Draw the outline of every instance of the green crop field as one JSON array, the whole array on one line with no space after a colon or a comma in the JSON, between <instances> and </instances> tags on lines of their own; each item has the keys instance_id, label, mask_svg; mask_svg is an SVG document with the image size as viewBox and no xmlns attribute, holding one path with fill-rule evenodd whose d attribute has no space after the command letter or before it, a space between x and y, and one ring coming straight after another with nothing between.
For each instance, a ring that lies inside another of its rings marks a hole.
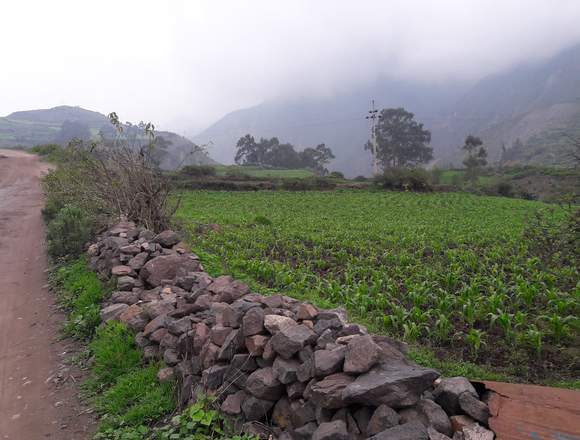
<instances>
[{"instance_id":1,"label":"green crop field","mask_svg":"<svg viewBox=\"0 0 580 440\"><path fill-rule=\"evenodd\" d=\"M522 235L527 219L537 210L549 206L538 202L454 193L430 194L354 191L314 192L263 192L241 193L196 191L185 193L177 217L190 227L193 249L201 255L206 266L213 273L227 273L244 278L258 288L269 289L312 301L323 306L345 306L354 320L365 323L373 330L397 336L409 342L428 346L441 357L473 361L499 371L506 371L527 380L568 379L577 376L578 318L580 310L580 287L577 267L563 266L547 270L538 258L529 253ZM199 233L199 224L218 223L221 231ZM551 215L556 219L564 216L564 211L556 208Z\"/></svg>"},{"instance_id":2,"label":"green crop field","mask_svg":"<svg viewBox=\"0 0 580 440\"><path fill-rule=\"evenodd\" d=\"M231 165L233 166L216 165L215 168L218 176L224 176L229 173L239 173L258 178L307 178L315 175L312 171L304 169L270 169L253 166L241 166Z\"/></svg>"}]
</instances>

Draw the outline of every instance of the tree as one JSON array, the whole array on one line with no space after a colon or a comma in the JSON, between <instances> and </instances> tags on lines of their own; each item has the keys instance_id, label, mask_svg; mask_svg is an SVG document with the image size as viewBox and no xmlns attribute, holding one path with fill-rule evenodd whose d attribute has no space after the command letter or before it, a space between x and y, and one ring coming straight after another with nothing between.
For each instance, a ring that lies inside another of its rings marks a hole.
<instances>
[{"instance_id":1,"label":"tree","mask_svg":"<svg viewBox=\"0 0 580 440\"><path fill-rule=\"evenodd\" d=\"M325 166L327 164L335 157L331 149L323 143L313 148L306 148L300 153L300 157L303 167L311 169L320 175L324 175L328 173L328 171Z\"/></svg>"},{"instance_id":2,"label":"tree","mask_svg":"<svg viewBox=\"0 0 580 440\"><path fill-rule=\"evenodd\" d=\"M380 114L379 122L376 128L377 150L377 160L383 169L412 167L430 161L433 157L433 149L428 146L431 140L431 134L422 124L414 120L414 114L402 108L383 109ZM371 140L365 144L365 149L373 151L373 146Z\"/></svg>"},{"instance_id":3,"label":"tree","mask_svg":"<svg viewBox=\"0 0 580 440\"><path fill-rule=\"evenodd\" d=\"M473 180L477 175L477 171L482 167L487 166L487 150L483 145L483 141L478 137L472 135L468 135L465 140L464 144L462 147L466 154L463 164L467 169L468 177Z\"/></svg>"},{"instance_id":4,"label":"tree","mask_svg":"<svg viewBox=\"0 0 580 440\"><path fill-rule=\"evenodd\" d=\"M236 164L266 166L285 168L309 168L320 174L325 174L327 171L325 166L334 156L331 149L324 144L320 144L314 148L307 148L299 153L291 143L281 143L277 137L269 138L260 138L258 143L252 135L248 134L239 139L236 145L237 149L235 160Z\"/></svg>"},{"instance_id":5,"label":"tree","mask_svg":"<svg viewBox=\"0 0 580 440\"><path fill-rule=\"evenodd\" d=\"M274 146L279 144L279 140L275 137L270 139L261 138L259 142L256 142L254 137L249 134L247 134L240 138L236 144L237 150L235 158L235 162L238 164L251 165L263 165L267 164L267 157L269 152Z\"/></svg>"},{"instance_id":6,"label":"tree","mask_svg":"<svg viewBox=\"0 0 580 440\"><path fill-rule=\"evenodd\" d=\"M236 164L243 164L257 163L257 144L253 136L252 137L249 133L238 140L236 146L237 150L236 154L235 159Z\"/></svg>"}]
</instances>

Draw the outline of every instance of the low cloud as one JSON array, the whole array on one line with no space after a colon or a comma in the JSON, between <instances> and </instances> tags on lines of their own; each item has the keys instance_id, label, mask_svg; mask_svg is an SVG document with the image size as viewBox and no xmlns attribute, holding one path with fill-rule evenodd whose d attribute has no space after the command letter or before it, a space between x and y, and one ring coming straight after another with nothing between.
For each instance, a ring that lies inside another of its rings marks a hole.
<instances>
[{"instance_id":1,"label":"low cloud","mask_svg":"<svg viewBox=\"0 0 580 440\"><path fill-rule=\"evenodd\" d=\"M3 62L0 71L0 113L65 104L81 106L105 112L114 110L127 120L147 119L180 132L200 129L225 113L269 99L302 96L326 96L347 91L385 76L428 82L471 81L525 62L536 62L580 41L580 2L573 0L524 0L370 1L360 2L333 0L251 1L122 1L21 1L2 5L3 25L0 29L3 46Z\"/></svg>"}]
</instances>

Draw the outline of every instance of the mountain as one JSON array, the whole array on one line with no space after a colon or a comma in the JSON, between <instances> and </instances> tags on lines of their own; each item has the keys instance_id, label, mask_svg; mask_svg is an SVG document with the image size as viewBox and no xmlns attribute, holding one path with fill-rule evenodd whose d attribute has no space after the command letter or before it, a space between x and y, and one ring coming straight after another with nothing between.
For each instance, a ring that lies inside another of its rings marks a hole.
<instances>
[{"instance_id":1,"label":"mountain","mask_svg":"<svg viewBox=\"0 0 580 440\"><path fill-rule=\"evenodd\" d=\"M202 144L213 143L209 150L210 155L219 162L229 163L233 161L236 141L240 137L248 133L258 137L270 137L277 136L280 140L294 144L300 149L323 143L331 147L336 157L331 165L332 169L344 171L351 176L369 173L371 160L369 153L363 150L363 146L369 137L370 127L366 117L372 96L381 107L396 107L403 106L416 113L417 117L428 125L427 121L437 121L441 114L447 114L449 108L466 88L463 84L444 85L440 84L415 84L383 78L366 87L357 89L352 92L325 99L310 98L279 100L264 103L254 107L232 112L193 138L194 142Z\"/></svg>"},{"instance_id":2,"label":"mountain","mask_svg":"<svg viewBox=\"0 0 580 440\"><path fill-rule=\"evenodd\" d=\"M94 138L100 133L104 133L108 136L114 135L112 127L107 117L103 114L78 107L66 106L60 106L49 109L45 109L15 112L5 117L0 118L0 147L13 147L17 146L30 147L41 144L54 143L66 144L73 138L89 139ZM206 154L197 153L192 157L188 156L194 145L189 139L167 131L157 131L156 135L163 138L168 144L167 149L168 153L163 157L161 166L166 169L173 169L184 163L214 163Z\"/></svg>"},{"instance_id":3,"label":"mountain","mask_svg":"<svg viewBox=\"0 0 580 440\"><path fill-rule=\"evenodd\" d=\"M237 139L247 133L260 137L277 137L301 147L313 146L323 142L332 148L336 157L330 168L342 171L351 176L370 173L370 156L362 147L369 137L369 127L365 118L371 98L375 99L379 108L403 107L412 112L431 131L436 165L461 164L462 154L459 148L468 133L480 136L488 148L490 161L499 160L503 145L507 149L504 159L520 163L565 163L568 135L580 136L580 44L543 61L518 66L510 70L487 77L473 84L463 83L421 83L383 78L372 84L326 99L304 97L266 102L256 106L231 112L192 139L198 143L214 142L209 154L220 162L232 163Z\"/></svg>"}]
</instances>

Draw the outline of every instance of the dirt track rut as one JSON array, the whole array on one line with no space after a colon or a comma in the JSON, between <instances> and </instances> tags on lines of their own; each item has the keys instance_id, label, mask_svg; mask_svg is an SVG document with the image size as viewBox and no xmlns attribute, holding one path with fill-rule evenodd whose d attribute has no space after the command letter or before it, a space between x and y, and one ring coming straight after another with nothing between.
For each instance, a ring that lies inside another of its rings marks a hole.
<instances>
[{"instance_id":1,"label":"dirt track rut","mask_svg":"<svg viewBox=\"0 0 580 440\"><path fill-rule=\"evenodd\" d=\"M63 317L54 306L54 299L47 287L46 261L44 239L44 230L41 214L43 200L39 177L49 168L36 157L22 152L0 150L0 439L28 440L47 439L85 439L91 426L87 418L77 400L78 372L68 367L65 361L75 349L75 344L69 341L59 341L59 327Z\"/></svg>"}]
</instances>

